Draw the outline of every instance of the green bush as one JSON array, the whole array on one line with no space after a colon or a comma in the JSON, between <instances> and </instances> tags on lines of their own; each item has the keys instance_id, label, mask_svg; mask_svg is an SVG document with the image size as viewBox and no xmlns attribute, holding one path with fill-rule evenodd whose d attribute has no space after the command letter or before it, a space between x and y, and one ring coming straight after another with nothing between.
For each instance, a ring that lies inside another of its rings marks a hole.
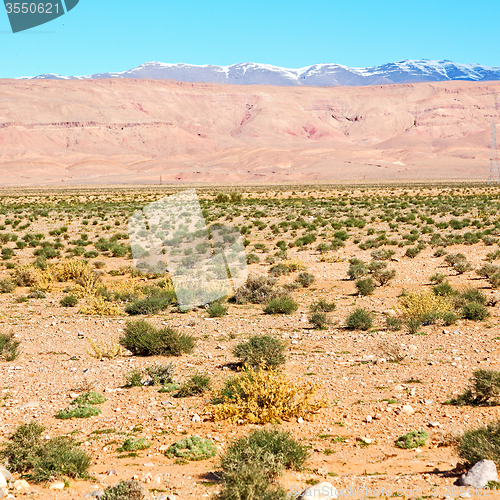
<instances>
[{"instance_id":1,"label":"green bush","mask_svg":"<svg viewBox=\"0 0 500 500\"><path fill-rule=\"evenodd\" d=\"M134 480L121 480L118 484L108 487L104 490L104 494L100 496L100 500L146 500L146 494L142 486L138 481Z\"/></svg>"},{"instance_id":2,"label":"green bush","mask_svg":"<svg viewBox=\"0 0 500 500\"><path fill-rule=\"evenodd\" d=\"M78 299L76 296L72 295L67 295L60 300L60 305L64 307L75 307L78 303Z\"/></svg>"},{"instance_id":3,"label":"green bush","mask_svg":"<svg viewBox=\"0 0 500 500\"><path fill-rule=\"evenodd\" d=\"M270 300L275 293L275 289L276 279L271 277L259 275L250 275L248 278L246 283L236 291L233 298L236 303L241 304L252 303L257 304L264 303Z\"/></svg>"},{"instance_id":4,"label":"green bush","mask_svg":"<svg viewBox=\"0 0 500 500\"><path fill-rule=\"evenodd\" d=\"M174 367L172 363L167 364L155 364L148 367L145 370L147 374L151 379L153 385L163 385L175 383L173 378L174 374ZM140 379L142 382L142 375ZM140 381L138 385L141 385Z\"/></svg>"},{"instance_id":5,"label":"green bush","mask_svg":"<svg viewBox=\"0 0 500 500\"><path fill-rule=\"evenodd\" d=\"M281 487L275 485L276 478L283 474L287 469L302 470L308 455L307 448L299 443L288 433L275 429L259 429L232 442L221 457L220 464L222 471L222 491L216 496L216 500L285 500L290 498Z\"/></svg>"},{"instance_id":6,"label":"green bush","mask_svg":"<svg viewBox=\"0 0 500 500\"><path fill-rule=\"evenodd\" d=\"M349 278L353 280L360 278L364 276L368 273L368 270L364 262L359 260L360 259L351 259L351 263L347 273Z\"/></svg>"},{"instance_id":7,"label":"green bush","mask_svg":"<svg viewBox=\"0 0 500 500\"><path fill-rule=\"evenodd\" d=\"M9 293L13 292L16 288L16 284L12 279L8 278L4 278L0 280L0 293Z\"/></svg>"},{"instance_id":8,"label":"green bush","mask_svg":"<svg viewBox=\"0 0 500 500\"><path fill-rule=\"evenodd\" d=\"M185 353L190 353L194 348L194 338L188 335L179 333L170 327L157 329L157 328L143 320L139 320L134 322L128 321L124 333L119 339L119 343L135 355L142 356L162 355L169 356L179 356Z\"/></svg>"},{"instance_id":9,"label":"green bush","mask_svg":"<svg viewBox=\"0 0 500 500\"><path fill-rule=\"evenodd\" d=\"M217 301L211 303L207 310L209 317L222 317L226 315L228 310L226 306L225 306L221 303Z\"/></svg>"},{"instance_id":10,"label":"green bush","mask_svg":"<svg viewBox=\"0 0 500 500\"><path fill-rule=\"evenodd\" d=\"M327 329L331 322L326 313L322 312L314 312L310 314L308 319L315 329L323 330Z\"/></svg>"},{"instance_id":11,"label":"green bush","mask_svg":"<svg viewBox=\"0 0 500 500\"><path fill-rule=\"evenodd\" d=\"M358 308L351 313L348 317L346 321L346 328L354 330L360 330L367 331L372 327L373 321L371 312L362 308Z\"/></svg>"},{"instance_id":12,"label":"green bush","mask_svg":"<svg viewBox=\"0 0 500 500\"><path fill-rule=\"evenodd\" d=\"M489 423L485 426L481 426L477 428L466 431L457 440L456 446L458 455L464 460L467 467L471 466L483 459L493 460L497 466L500 466L500 419Z\"/></svg>"},{"instance_id":13,"label":"green bush","mask_svg":"<svg viewBox=\"0 0 500 500\"><path fill-rule=\"evenodd\" d=\"M170 458L176 457L188 461L196 461L205 460L214 456L217 450L216 445L211 440L202 438L198 436L193 436L188 438L182 439L174 443L165 451L165 455Z\"/></svg>"},{"instance_id":14,"label":"green bush","mask_svg":"<svg viewBox=\"0 0 500 500\"><path fill-rule=\"evenodd\" d=\"M140 315L138 314L150 315L155 314L168 308L172 303L172 297L170 293L165 293L160 295L153 295L140 300L136 300L125 307L125 312L130 315Z\"/></svg>"},{"instance_id":15,"label":"green bush","mask_svg":"<svg viewBox=\"0 0 500 500\"><path fill-rule=\"evenodd\" d=\"M470 379L469 387L466 391L455 398L447 401L447 404L462 406L466 405L477 406L483 406L492 404L496 404L496 400L500 395L500 371L485 369L478 369L473 372L473 375Z\"/></svg>"},{"instance_id":16,"label":"green bush","mask_svg":"<svg viewBox=\"0 0 500 500\"><path fill-rule=\"evenodd\" d=\"M209 390L211 386L211 380L209 376L205 374L193 374L182 384L177 393L174 394L174 397L186 397L198 395L203 393Z\"/></svg>"},{"instance_id":17,"label":"green bush","mask_svg":"<svg viewBox=\"0 0 500 500\"><path fill-rule=\"evenodd\" d=\"M126 452L137 451L147 449L151 446L151 442L144 438L128 438L123 442L122 446L117 449L117 451L122 452Z\"/></svg>"},{"instance_id":18,"label":"green bush","mask_svg":"<svg viewBox=\"0 0 500 500\"><path fill-rule=\"evenodd\" d=\"M85 393L80 395L71 401L71 404L78 406L83 406L99 404L106 402L106 398L99 393L92 391Z\"/></svg>"},{"instance_id":19,"label":"green bush","mask_svg":"<svg viewBox=\"0 0 500 500\"><path fill-rule=\"evenodd\" d=\"M1 457L7 460L11 471L16 473L27 474L27 478L35 482L47 481L54 477L63 476L74 478L87 477L87 472L90 465L90 457L84 450L80 449L78 444L70 438L61 436L46 440L41 437L46 428L33 421L27 424L20 425L11 436L0 453Z\"/></svg>"},{"instance_id":20,"label":"green bush","mask_svg":"<svg viewBox=\"0 0 500 500\"><path fill-rule=\"evenodd\" d=\"M102 411L94 406L90 405L85 405L83 406L69 407L63 410L58 411L56 415L57 419L85 418L87 418L98 415L102 413Z\"/></svg>"},{"instance_id":21,"label":"green bush","mask_svg":"<svg viewBox=\"0 0 500 500\"><path fill-rule=\"evenodd\" d=\"M355 284L359 295L365 296L370 295L372 294L376 287L375 282L370 278L366 278L364 279L360 279L356 280Z\"/></svg>"},{"instance_id":22,"label":"green bush","mask_svg":"<svg viewBox=\"0 0 500 500\"><path fill-rule=\"evenodd\" d=\"M295 282L299 284L303 287L309 287L315 280L315 276L310 273L306 272L300 272L297 277L296 276Z\"/></svg>"},{"instance_id":23,"label":"green bush","mask_svg":"<svg viewBox=\"0 0 500 500\"><path fill-rule=\"evenodd\" d=\"M134 369L125 374L125 387L129 388L134 387L142 386L143 384L142 380L143 380L143 372L137 369Z\"/></svg>"},{"instance_id":24,"label":"green bush","mask_svg":"<svg viewBox=\"0 0 500 500\"><path fill-rule=\"evenodd\" d=\"M449 296L458 294L458 293L447 281L443 281L438 284L433 286L432 289L435 295L442 296Z\"/></svg>"},{"instance_id":25,"label":"green bush","mask_svg":"<svg viewBox=\"0 0 500 500\"><path fill-rule=\"evenodd\" d=\"M287 275L291 272L290 271L289 267L282 263L280 263L275 265L270 268L269 273L271 276L276 277Z\"/></svg>"},{"instance_id":26,"label":"green bush","mask_svg":"<svg viewBox=\"0 0 500 500\"><path fill-rule=\"evenodd\" d=\"M6 334L0 333L0 359L4 359L4 360L9 362L15 360L19 355L19 347L21 342L15 339L15 337L13 333Z\"/></svg>"},{"instance_id":27,"label":"green bush","mask_svg":"<svg viewBox=\"0 0 500 500\"><path fill-rule=\"evenodd\" d=\"M475 302L484 305L486 305L487 301L487 299L485 295L481 290L474 288L469 288L465 290L461 294L463 299L468 302Z\"/></svg>"},{"instance_id":28,"label":"green bush","mask_svg":"<svg viewBox=\"0 0 500 500\"><path fill-rule=\"evenodd\" d=\"M399 331L402 327L402 323L403 323L401 319L396 317L388 317L390 316L386 317L386 326L387 330L392 331Z\"/></svg>"},{"instance_id":29,"label":"green bush","mask_svg":"<svg viewBox=\"0 0 500 500\"><path fill-rule=\"evenodd\" d=\"M320 301L312 303L310 306L310 310L313 312L331 312L336 309L336 304L334 303L330 303L326 302L323 298Z\"/></svg>"},{"instance_id":30,"label":"green bush","mask_svg":"<svg viewBox=\"0 0 500 500\"><path fill-rule=\"evenodd\" d=\"M485 306L477 302L466 302L462 308L462 313L464 318L475 321L480 321L486 319L491 315Z\"/></svg>"},{"instance_id":31,"label":"green bush","mask_svg":"<svg viewBox=\"0 0 500 500\"><path fill-rule=\"evenodd\" d=\"M427 432L420 430L422 431L412 431L405 434L399 437L395 442L396 446L400 448L407 449L412 449L421 447L425 446L426 443L429 436Z\"/></svg>"},{"instance_id":32,"label":"green bush","mask_svg":"<svg viewBox=\"0 0 500 500\"><path fill-rule=\"evenodd\" d=\"M246 342L236 345L233 351L233 355L241 360L245 364L254 368L274 368L286 362L285 354L285 344L279 339L269 335L254 335Z\"/></svg>"},{"instance_id":33,"label":"green bush","mask_svg":"<svg viewBox=\"0 0 500 500\"><path fill-rule=\"evenodd\" d=\"M298 309L298 305L292 298L284 296L273 299L265 306L264 311L265 314L291 314Z\"/></svg>"}]
</instances>

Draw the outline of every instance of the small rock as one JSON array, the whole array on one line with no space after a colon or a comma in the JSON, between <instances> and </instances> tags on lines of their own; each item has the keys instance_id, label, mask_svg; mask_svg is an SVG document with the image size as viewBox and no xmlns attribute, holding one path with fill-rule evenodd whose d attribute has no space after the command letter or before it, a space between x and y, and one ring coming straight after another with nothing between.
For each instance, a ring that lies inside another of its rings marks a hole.
<instances>
[{"instance_id":1,"label":"small rock","mask_svg":"<svg viewBox=\"0 0 500 500\"><path fill-rule=\"evenodd\" d=\"M191 422L200 422L201 420L200 416L198 414L194 414L191 420L193 421Z\"/></svg>"},{"instance_id":2,"label":"small rock","mask_svg":"<svg viewBox=\"0 0 500 500\"><path fill-rule=\"evenodd\" d=\"M369 423L372 422L372 416L369 415L365 417L365 422Z\"/></svg>"},{"instance_id":3,"label":"small rock","mask_svg":"<svg viewBox=\"0 0 500 500\"><path fill-rule=\"evenodd\" d=\"M395 317L397 316L397 312L394 309L390 309L386 311L385 314L386 315L390 317Z\"/></svg>"},{"instance_id":4,"label":"small rock","mask_svg":"<svg viewBox=\"0 0 500 500\"><path fill-rule=\"evenodd\" d=\"M403 386L399 384L394 387L394 388L396 391L400 391L403 390Z\"/></svg>"},{"instance_id":5,"label":"small rock","mask_svg":"<svg viewBox=\"0 0 500 500\"><path fill-rule=\"evenodd\" d=\"M428 423L428 426L431 427L440 427L440 423L436 421L432 421Z\"/></svg>"},{"instance_id":6,"label":"small rock","mask_svg":"<svg viewBox=\"0 0 500 500\"><path fill-rule=\"evenodd\" d=\"M12 481L14 480L12 474L4 467L0 465L0 472L7 481Z\"/></svg>"},{"instance_id":7,"label":"small rock","mask_svg":"<svg viewBox=\"0 0 500 500\"><path fill-rule=\"evenodd\" d=\"M483 488L490 481L498 482L498 475L495 463L490 460L483 459L477 462L475 465L459 478L459 486L471 486L475 488Z\"/></svg>"},{"instance_id":8,"label":"small rock","mask_svg":"<svg viewBox=\"0 0 500 500\"><path fill-rule=\"evenodd\" d=\"M433 400L431 399L425 399L423 400L424 404L429 405L433 403Z\"/></svg>"},{"instance_id":9,"label":"small rock","mask_svg":"<svg viewBox=\"0 0 500 500\"><path fill-rule=\"evenodd\" d=\"M19 490L24 489L28 489L30 488L29 484L26 480L20 479L21 480L16 480L13 484L14 489Z\"/></svg>"},{"instance_id":10,"label":"small rock","mask_svg":"<svg viewBox=\"0 0 500 500\"><path fill-rule=\"evenodd\" d=\"M112 468L110 469L105 473L109 476L114 475L118 475L115 469Z\"/></svg>"},{"instance_id":11,"label":"small rock","mask_svg":"<svg viewBox=\"0 0 500 500\"><path fill-rule=\"evenodd\" d=\"M88 497L98 498L104 495L104 491L100 490L95 490L91 492L90 492L83 496L85 497L83 498Z\"/></svg>"},{"instance_id":12,"label":"small rock","mask_svg":"<svg viewBox=\"0 0 500 500\"><path fill-rule=\"evenodd\" d=\"M371 444L372 440L370 438L366 437L359 437L358 436L357 441L367 444Z\"/></svg>"},{"instance_id":13,"label":"small rock","mask_svg":"<svg viewBox=\"0 0 500 500\"><path fill-rule=\"evenodd\" d=\"M322 499L323 500L336 500L338 497L338 492L334 486L330 483L326 482L321 482L317 484L309 487L302 492L297 499L298 500Z\"/></svg>"},{"instance_id":14,"label":"small rock","mask_svg":"<svg viewBox=\"0 0 500 500\"><path fill-rule=\"evenodd\" d=\"M168 445L162 445L157 449L161 452L162 452L166 451L169 447Z\"/></svg>"},{"instance_id":15,"label":"small rock","mask_svg":"<svg viewBox=\"0 0 500 500\"><path fill-rule=\"evenodd\" d=\"M376 420L380 420L382 417L383 416L379 413L375 413L373 416L373 419Z\"/></svg>"},{"instance_id":16,"label":"small rock","mask_svg":"<svg viewBox=\"0 0 500 500\"><path fill-rule=\"evenodd\" d=\"M413 414L416 411L411 407L413 406L407 405L403 405L401 409L401 412L406 414L409 415Z\"/></svg>"},{"instance_id":17,"label":"small rock","mask_svg":"<svg viewBox=\"0 0 500 500\"><path fill-rule=\"evenodd\" d=\"M300 416L297 420L298 423L301 424L304 422L303 418L301 417Z\"/></svg>"},{"instance_id":18,"label":"small rock","mask_svg":"<svg viewBox=\"0 0 500 500\"><path fill-rule=\"evenodd\" d=\"M50 490L63 490L65 486L64 482L60 481L56 481L56 482L51 483L49 487Z\"/></svg>"},{"instance_id":19,"label":"small rock","mask_svg":"<svg viewBox=\"0 0 500 500\"><path fill-rule=\"evenodd\" d=\"M146 467L154 467L154 463L150 462L146 463L143 465Z\"/></svg>"},{"instance_id":20,"label":"small rock","mask_svg":"<svg viewBox=\"0 0 500 500\"><path fill-rule=\"evenodd\" d=\"M40 404L36 401L30 401L26 403L25 403L20 406L20 409L25 409L38 407L39 405Z\"/></svg>"},{"instance_id":21,"label":"small rock","mask_svg":"<svg viewBox=\"0 0 500 500\"><path fill-rule=\"evenodd\" d=\"M471 498L471 495L467 492L463 492L465 493L460 494L460 497L463 498Z\"/></svg>"}]
</instances>

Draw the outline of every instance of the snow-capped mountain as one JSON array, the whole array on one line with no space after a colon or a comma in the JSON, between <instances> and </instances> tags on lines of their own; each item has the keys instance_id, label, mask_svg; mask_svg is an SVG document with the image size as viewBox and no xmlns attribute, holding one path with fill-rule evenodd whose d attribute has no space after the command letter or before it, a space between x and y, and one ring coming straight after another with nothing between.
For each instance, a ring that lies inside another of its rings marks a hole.
<instances>
[{"instance_id":1,"label":"snow-capped mountain","mask_svg":"<svg viewBox=\"0 0 500 500\"><path fill-rule=\"evenodd\" d=\"M261 84L285 86L337 86L368 85L458 80L479 81L500 80L500 67L489 67L478 64L461 64L450 61L416 60L406 60L373 67L353 68L336 64L317 64L297 69L292 69L258 63L241 63L228 66L176 64L149 62L127 71L105 73L83 76L62 76L50 73L32 77L24 77L24 79L94 79L115 78L160 79L188 82L222 83L233 84Z\"/></svg>"}]
</instances>

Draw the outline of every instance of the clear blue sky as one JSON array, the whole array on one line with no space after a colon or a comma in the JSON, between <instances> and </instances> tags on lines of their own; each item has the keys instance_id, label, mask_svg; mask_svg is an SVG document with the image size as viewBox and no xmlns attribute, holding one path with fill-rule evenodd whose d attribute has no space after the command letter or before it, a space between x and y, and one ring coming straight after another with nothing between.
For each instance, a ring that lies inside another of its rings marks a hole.
<instances>
[{"instance_id":1,"label":"clear blue sky","mask_svg":"<svg viewBox=\"0 0 500 500\"><path fill-rule=\"evenodd\" d=\"M462 63L475 62L491 66L500 66L500 39L498 35L498 25L500 18L500 1L496 0L340 0L286 1L266 0L185 1L159 0L80 0L79 4L69 13L49 23L25 32L12 34L6 12L0 14L1 78L28 76L49 72L67 75L79 75L110 71L123 71L153 60L170 63L212 64L227 65L242 62L255 62L295 68L317 63L331 62L356 67L370 66L405 59L447 59Z\"/></svg>"}]
</instances>

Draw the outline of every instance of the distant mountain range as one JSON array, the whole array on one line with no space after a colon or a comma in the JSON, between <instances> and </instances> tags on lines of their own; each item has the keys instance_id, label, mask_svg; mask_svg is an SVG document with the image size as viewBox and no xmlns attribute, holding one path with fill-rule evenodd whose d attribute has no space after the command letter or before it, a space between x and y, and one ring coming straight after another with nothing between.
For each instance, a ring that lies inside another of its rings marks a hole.
<instances>
[{"instance_id":1,"label":"distant mountain range","mask_svg":"<svg viewBox=\"0 0 500 500\"><path fill-rule=\"evenodd\" d=\"M102 73L83 76L63 76L49 73L21 79L41 79L54 80L123 78L172 80L186 82L218 83L247 85L254 84L261 84L283 86L348 86L394 84L455 80L472 81L485 81L500 80L500 67L489 67L478 64L461 64L450 61L418 60L406 60L365 68L352 68L337 64L317 64L297 69L292 69L263 64L243 63L226 66L206 65L172 64L157 62L148 62L133 69L121 72Z\"/></svg>"}]
</instances>

